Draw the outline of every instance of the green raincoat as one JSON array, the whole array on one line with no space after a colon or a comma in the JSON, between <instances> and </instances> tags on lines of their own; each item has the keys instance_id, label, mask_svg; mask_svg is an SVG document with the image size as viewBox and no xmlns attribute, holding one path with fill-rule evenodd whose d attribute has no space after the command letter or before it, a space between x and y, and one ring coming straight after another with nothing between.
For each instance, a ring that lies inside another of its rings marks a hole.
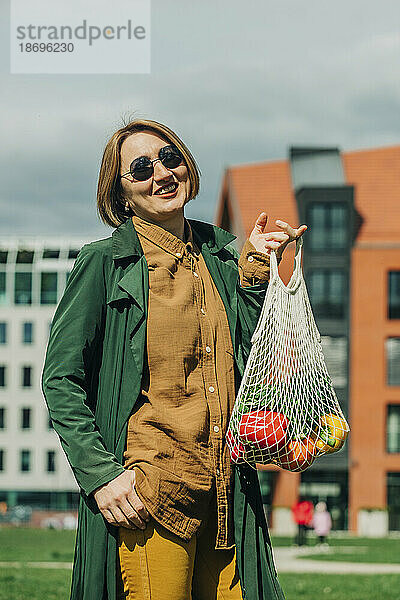
<instances>
[{"instance_id":1,"label":"green raincoat","mask_svg":"<svg viewBox=\"0 0 400 600\"><path fill-rule=\"evenodd\" d=\"M123 472L122 462L126 439L128 420L140 392L146 335L148 296L148 268L132 219L128 219L114 230L112 236L84 245L78 255L52 322L41 383L52 421L81 490L71 596L71 600L116 600L116 586L118 563L117 528L107 523L98 509L91 492ZM267 285L262 284L245 288L240 286L237 263L238 253L229 243L236 237L213 225L189 219L194 239L200 250L225 306L234 348L236 381L238 387L250 348L250 339L258 320ZM284 600L275 569L256 471L247 466L235 467L234 506L234 520L238 567L245 600Z\"/></svg>"}]
</instances>

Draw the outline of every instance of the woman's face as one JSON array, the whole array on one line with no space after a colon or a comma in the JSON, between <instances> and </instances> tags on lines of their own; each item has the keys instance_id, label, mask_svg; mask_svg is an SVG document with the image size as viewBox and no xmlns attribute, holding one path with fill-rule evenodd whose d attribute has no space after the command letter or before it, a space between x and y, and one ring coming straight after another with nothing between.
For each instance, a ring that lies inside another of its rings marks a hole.
<instances>
[{"instance_id":1,"label":"woman's face","mask_svg":"<svg viewBox=\"0 0 400 600\"><path fill-rule=\"evenodd\" d=\"M167 169L159 159L157 162L153 163L154 171L153 175L146 181L137 181L130 176L121 179L124 198L124 203L128 202L138 216L151 221L160 222L168 220L183 213L183 208L188 200L190 192L190 184L188 170L184 161L174 169ZM121 174L129 173L131 161L144 155L152 160L159 158L159 150L170 143L155 133L149 131L133 133L123 141L121 148ZM163 187L171 183L175 184L175 191L163 194Z\"/></svg>"}]
</instances>

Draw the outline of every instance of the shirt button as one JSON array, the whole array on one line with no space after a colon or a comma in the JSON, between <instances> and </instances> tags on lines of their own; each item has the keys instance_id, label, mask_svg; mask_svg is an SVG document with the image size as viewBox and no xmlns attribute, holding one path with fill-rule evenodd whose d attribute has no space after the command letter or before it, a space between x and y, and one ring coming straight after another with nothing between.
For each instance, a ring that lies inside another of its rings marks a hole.
<instances>
[{"instance_id":1,"label":"shirt button","mask_svg":"<svg viewBox=\"0 0 400 600\"><path fill-rule=\"evenodd\" d=\"M200 310L203 315L207 314L206 313L205 309L203 308L200 309Z\"/></svg>"},{"instance_id":2,"label":"shirt button","mask_svg":"<svg viewBox=\"0 0 400 600\"><path fill-rule=\"evenodd\" d=\"M210 353L211 352L211 348L209 346L205 346L207 347L205 348L207 353Z\"/></svg>"},{"instance_id":3,"label":"shirt button","mask_svg":"<svg viewBox=\"0 0 400 600\"><path fill-rule=\"evenodd\" d=\"M175 255L176 257L181 258L182 257L182 253L181 252L177 252Z\"/></svg>"},{"instance_id":4,"label":"shirt button","mask_svg":"<svg viewBox=\"0 0 400 600\"><path fill-rule=\"evenodd\" d=\"M218 427L220 426L216 425L213 427L213 429L215 433L218 433L220 428Z\"/></svg>"},{"instance_id":5,"label":"shirt button","mask_svg":"<svg viewBox=\"0 0 400 600\"><path fill-rule=\"evenodd\" d=\"M193 275L197 278L199 277L197 273L193 271Z\"/></svg>"},{"instance_id":6,"label":"shirt button","mask_svg":"<svg viewBox=\"0 0 400 600\"><path fill-rule=\"evenodd\" d=\"M253 256L249 256L248 259L249 262L253 262L254 261L254 257Z\"/></svg>"},{"instance_id":7,"label":"shirt button","mask_svg":"<svg viewBox=\"0 0 400 600\"><path fill-rule=\"evenodd\" d=\"M208 388L210 392L214 392L215 390L216 389L212 386L208 386L210 387Z\"/></svg>"}]
</instances>

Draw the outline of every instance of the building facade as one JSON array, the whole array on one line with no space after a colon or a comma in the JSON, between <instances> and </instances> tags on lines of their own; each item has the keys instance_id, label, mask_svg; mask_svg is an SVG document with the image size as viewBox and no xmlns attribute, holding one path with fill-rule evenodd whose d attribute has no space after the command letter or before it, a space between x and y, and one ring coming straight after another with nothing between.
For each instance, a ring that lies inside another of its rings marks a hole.
<instances>
[{"instance_id":1,"label":"building facade","mask_svg":"<svg viewBox=\"0 0 400 600\"><path fill-rule=\"evenodd\" d=\"M0 239L0 502L2 507L12 508L19 505L28 505L34 508L51 509L68 509L76 506L78 489L57 437L51 426L40 386L40 380L51 321L56 305L62 294L70 271L80 248L88 240L51 238L4 238Z\"/></svg>"},{"instance_id":2,"label":"building facade","mask_svg":"<svg viewBox=\"0 0 400 600\"><path fill-rule=\"evenodd\" d=\"M364 535L384 535L391 530L400 530L400 177L400 147L342 153L336 148L290 148L288 160L228 168L225 172L215 220L217 224L237 235L239 247L253 228L256 217L263 209L269 216L267 231L276 231L275 220L280 219L295 225L308 224L308 229L304 236L303 269L328 368L340 403L351 427L349 440L341 452L318 459L305 473L291 473L275 467L265 467L260 475L265 501L270 508L272 528L278 533L293 533L290 508L301 495L313 501L325 500L331 512L335 529L349 529ZM285 253L280 269L281 278L287 283L293 270L294 244Z\"/></svg>"}]
</instances>

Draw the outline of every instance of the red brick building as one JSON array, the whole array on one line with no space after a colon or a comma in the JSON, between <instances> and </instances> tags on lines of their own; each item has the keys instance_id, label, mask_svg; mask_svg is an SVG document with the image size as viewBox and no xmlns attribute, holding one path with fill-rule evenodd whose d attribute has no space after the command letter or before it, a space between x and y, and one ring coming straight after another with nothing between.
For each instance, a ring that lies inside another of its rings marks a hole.
<instances>
[{"instance_id":1,"label":"red brick building","mask_svg":"<svg viewBox=\"0 0 400 600\"><path fill-rule=\"evenodd\" d=\"M400 530L400 146L342 153L336 148L291 148L288 160L230 167L224 174L215 220L216 224L234 233L240 247L250 232L259 213L264 210L269 216L267 231L276 231L275 219L281 219L293 225L308 224L308 229L304 237L303 269L317 324L322 337L325 356L338 398L350 422L351 433L345 448L339 453L318 459L305 473L298 474L267 467L261 475L264 497L271 510L272 527L280 533L291 529L290 508L299 495L318 501L326 500L337 529L345 528L367 535L383 535L389 530ZM287 284L293 268L294 243L286 251L279 270L282 278Z\"/></svg>"}]
</instances>

